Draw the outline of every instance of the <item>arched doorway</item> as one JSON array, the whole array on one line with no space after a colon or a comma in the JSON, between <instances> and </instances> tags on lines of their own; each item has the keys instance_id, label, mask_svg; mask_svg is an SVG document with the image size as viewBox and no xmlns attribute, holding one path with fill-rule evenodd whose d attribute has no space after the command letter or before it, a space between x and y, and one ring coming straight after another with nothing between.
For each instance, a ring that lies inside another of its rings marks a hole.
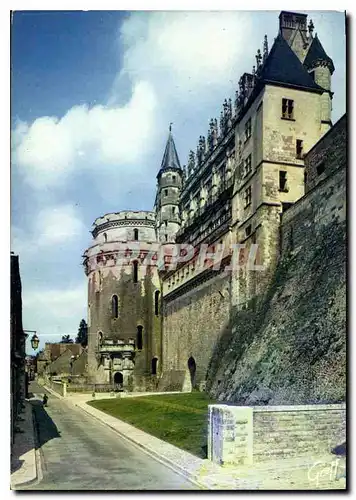
<instances>
[{"instance_id":1,"label":"arched doorway","mask_svg":"<svg viewBox=\"0 0 356 500\"><path fill-rule=\"evenodd\" d=\"M123 376L121 372L116 372L114 375L114 379L115 391L122 389L123 383Z\"/></svg>"},{"instance_id":2,"label":"arched doorway","mask_svg":"<svg viewBox=\"0 0 356 500\"><path fill-rule=\"evenodd\" d=\"M192 357L191 356L188 360L188 367L190 374L192 388L196 387L195 386L196 365L195 361L196 360Z\"/></svg>"},{"instance_id":3,"label":"arched doorway","mask_svg":"<svg viewBox=\"0 0 356 500\"><path fill-rule=\"evenodd\" d=\"M159 358L155 357L152 359L151 366L152 370L151 371L152 375L157 375L158 359Z\"/></svg>"}]
</instances>

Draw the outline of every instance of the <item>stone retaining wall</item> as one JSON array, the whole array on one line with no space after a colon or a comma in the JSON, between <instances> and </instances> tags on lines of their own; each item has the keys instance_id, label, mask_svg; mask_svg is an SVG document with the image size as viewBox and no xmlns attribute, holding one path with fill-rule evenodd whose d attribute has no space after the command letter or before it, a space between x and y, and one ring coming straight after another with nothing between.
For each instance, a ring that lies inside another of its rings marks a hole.
<instances>
[{"instance_id":1,"label":"stone retaining wall","mask_svg":"<svg viewBox=\"0 0 356 500\"><path fill-rule=\"evenodd\" d=\"M249 407L224 405L209 405L208 459L221 465L244 465L281 458L310 457L322 457L331 453L334 448L346 443L346 404L321 405L279 406Z\"/></svg>"}]
</instances>

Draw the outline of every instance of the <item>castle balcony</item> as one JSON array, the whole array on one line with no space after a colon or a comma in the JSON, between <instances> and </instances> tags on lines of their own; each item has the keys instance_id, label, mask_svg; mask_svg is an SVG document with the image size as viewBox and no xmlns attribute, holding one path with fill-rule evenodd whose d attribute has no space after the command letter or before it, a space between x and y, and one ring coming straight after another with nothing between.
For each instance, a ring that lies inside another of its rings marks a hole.
<instances>
[{"instance_id":1,"label":"castle balcony","mask_svg":"<svg viewBox=\"0 0 356 500\"><path fill-rule=\"evenodd\" d=\"M131 343L120 343L112 341L112 343L108 343L108 341L104 342L106 343L101 344L99 348L99 352L103 354L105 353L122 352L126 352L130 353L135 351L135 342Z\"/></svg>"}]
</instances>

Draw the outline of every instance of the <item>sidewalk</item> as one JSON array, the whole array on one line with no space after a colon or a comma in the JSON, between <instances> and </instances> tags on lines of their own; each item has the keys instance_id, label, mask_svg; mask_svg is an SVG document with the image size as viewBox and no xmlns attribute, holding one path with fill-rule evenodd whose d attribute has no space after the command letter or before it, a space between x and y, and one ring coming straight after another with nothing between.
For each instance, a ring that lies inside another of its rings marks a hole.
<instances>
[{"instance_id":1,"label":"sidewalk","mask_svg":"<svg viewBox=\"0 0 356 500\"><path fill-rule=\"evenodd\" d=\"M322 457L299 458L288 460L271 460L265 463L257 463L252 466L222 467L205 459L201 459L168 443L146 433L116 418L106 414L86 404L82 394L79 398L61 398L69 404L73 404L102 423L108 426L124 438L142 449L157 460L196 483L201 489L216 490L339 490L345 489L345 478L337 479L344 471L341 462L337 462L337 457L330 455Z\"/></svg>"},{"instance_id":2,"label":"sidewalk","mask_svg":"<svg viewBox=\"0 0 356 500\"><path fill-rule=\"evenodd\" d=\"M40 475L40 471L38 469L35 432L34 421L33 417L32 406L29 401L25 401L25 409L21 416L24 420L17 423L22 432L15 432L15 439L11 449L11 477L10 482L12 490L20 489L24 486L36 482Z\"/></svg>"}]
</instances>

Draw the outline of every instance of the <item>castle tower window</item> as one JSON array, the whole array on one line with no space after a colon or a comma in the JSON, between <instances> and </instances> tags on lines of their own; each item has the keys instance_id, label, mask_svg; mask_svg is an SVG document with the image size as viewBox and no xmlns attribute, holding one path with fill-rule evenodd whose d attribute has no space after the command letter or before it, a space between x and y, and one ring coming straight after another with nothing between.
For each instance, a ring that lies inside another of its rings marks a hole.
<instances>
[{"instance_id":1,"label":"castle tower window","mask_svg":"<svg viewBox=\"0 0 356 500\"><path fill-rule=\"evenodd\" d=\"M172 177L172 182L175 183L176 181L176 177L174 174Z\"/></svg>"},{"instance_id":2,"label":"castle tower window","mask_svg":"<svg viewBox=\"0 0 356 500\"><path fill-rule=\"evenodd\" d=\"M252 198L252 189L250 185L245 191L245 208L246 208L251 204Z\"/></svg>"},{"instance_id":3,"label":"castle tower window","mask_svg":"<svg viewBox=\"0 0 356 500\"><path fill-rule=\"evenodd\" d=\"M134 283L138 283L138 263L139 262L135 261L133 263L133 279Z\"/></svg>"},{"instance_id":4,"label":"castle tower window","mask_svg":"<svg viewBox=\"0 0 356 500\"><path fill-rule=\"evenodd\" d=\"M98 347L100 348L102 344L103 340L103 334L100 330L98 333Z\"/></svg>"},{"instance_id":5,"label":"castle tower window","mask_svg":"<svg viewBox=\"0 0 356 500\"><path fill-rule=\"evenodd\" d=\"M168 196L168 189L165 189L164 191L164 195L167 196Z\"/></svg>"},{"instance_id":6,"label":"castle tower window","mask_svg":"<svg viewBox=\"0 0 356 500\"><path fill-rule=\"evenodd\" d=\"M107 233L104 233L103 237L104 235L104 242L107 242Z\"/></svg>"},{"instance_id":7,"label":"castle tower window","mask_svg":"<svg viewBox=\"0 0 356 500\"><path fill-rule=\"evenodd\" d=\"M152 375L156 375L157 373L158 358L156 357L155 356L152 360L151 364L152 370L151 369Z\"/></svg>"},{"instance_id":8,"label":"castle tower window","mask_svg":"<svg viewBox=\"0 0 356 500\"><path fill-rule=\"evenodd\" d=\"M160 292L161 291L157 290L155 292L155 316L158 316L159 314L159 302Z\"/></svg>"},{"instance_id":9,"label":"castle tower window","mask_svg":"<svg viewBox=\"0 0 356 500\"><path fill-rule=\"evenodd\" d=\"M168 221L166 219L164 222L166 227L167 227L168 223Z\"/></svg>"},{"instance_id":10,"label":"castle tower window","mask_svg":"<svg viewBox=\"0 0 356 500\"><path fill-rule=\"evenodd\" d=\"M251 225L250 225L246 227L245 231L246 237L250 236L252 230Z\"/></svg>"},{"instance_id":11,"label":"castle tower window","mask_svg":"<svg viewBox=\"0 0 356 500\"><path fill-rule=\"evenodd\" d=\"M138 239L138 229L134 229L134 240L137 241Z\"/></svg>"},{"instance_id":12,"label":"castle tower window","mask_svg":"<svg viewBox=\"0 0 356 500\"><path fill-rule=\"evenodd\" d=\"M288 192L287 177L287 172L285 171L280 171L279 174L279 191L282 192Z\"/></svg>"},{"instance_id":13,"label":"castle tower window","mask_svg":"<svg viewBox=\"0 0 356 500\"><path fill-rule=\"evenodd\" d=\"M138 350L142 350L143 344L143 327L142 325L138 325L137 328L137 333L136 340L137 348Z\"/></svg>"},{"instance_id":14,"label":"castle tower window","mask_svg":"<svg viewBox=\"0 0 356 500\"><path fill-rule=\"evenodd\" d=\"M116 319L117 317L118 319L118 297L117 295L113 295L112 300L112 318Z\"/></svg>"},{"instance_id":15,"label":"castle tower window","mask_svg":"<svg viewBox=\"0 0 356 500\"><path fill-rule=\"evenodd\" d=\"M168 237L166 233L165 235L165 241L167 242L168 241Z\"/></svg>"},{"instance_id":16,"label":"castle tower window","mask_svg":"<svg viewBox=\"0 0 356 500\"><path fill-rule=\"evenodd\" d=\"M290 99L283 98L282 101L282 119L288 119L293 120L294 118L294 101Z\"/></svg>"},{"instance_id":17,"label":"castle tower window","mask_svg":"<svg viewBox=\"0 0 356 500\"><path fill-rule=\"evenodd\" d=\"M318 165L317 164L316 171L317 169L317 174L320 175L325 171L325 163L323 162Z\"/></svg>"},{"instance_id":18,"label":"castle tower window","mask_svg":"<svg viewBox=\"0 0 356 500\"><path fill-rule=\"evenodd\" d=\"M251 154L250 154L245 161L245 176L246 176L251 173L252 169L252 158Z\"/></svg>"},{"instance_id":19,"label":"castle tower window","mask_svg":"<svg viewBox=\"0 0 356 500\"><path fill-rule=\"evenodd\" d=\"M252 131L251 122L251 118L249 118L246 123L245 126L245 141L249 139L251 136L251 129Z\"/></svg>"},{"instance_id":20,"label":"castle tower window","mask_svg":"<svg viewBox=\"0 0 356 500\"><path fill-rule=\"evenodd\" d=\"M303 157L303 140L297 139L296 142L296 158L298 159L302 159Z\"/></svg>"},{"instance_id":21,"label":"castle tower window","mask_svg":"<svg viewBox=\"0 0 356 500\"><path fill-rule=\"evenodd\" d=\"M174 216L175 212L175 207L172 207L172 213Z\"/></svg>"}]
</instances>

